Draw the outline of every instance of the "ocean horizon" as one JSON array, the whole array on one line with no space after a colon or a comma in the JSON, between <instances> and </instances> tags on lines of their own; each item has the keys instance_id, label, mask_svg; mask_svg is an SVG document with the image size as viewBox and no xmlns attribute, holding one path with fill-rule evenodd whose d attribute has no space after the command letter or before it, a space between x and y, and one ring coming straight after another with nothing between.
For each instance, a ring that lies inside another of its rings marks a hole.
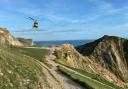
<instances>
[{"instance_id":1,"label":"ocean horizon","mask_svg":"<svg viewBox=\"0 0 128 89\"><path fill-rule=\"evenodd\" d=\"M70 44L74 46L77 46L85 44L93 41L94 40L57 40L53 41L34 41L34 45L35 44L38 46L46 46L44 47L53 46L58 46L64 44Z\"/></svg>"}]
</instances>

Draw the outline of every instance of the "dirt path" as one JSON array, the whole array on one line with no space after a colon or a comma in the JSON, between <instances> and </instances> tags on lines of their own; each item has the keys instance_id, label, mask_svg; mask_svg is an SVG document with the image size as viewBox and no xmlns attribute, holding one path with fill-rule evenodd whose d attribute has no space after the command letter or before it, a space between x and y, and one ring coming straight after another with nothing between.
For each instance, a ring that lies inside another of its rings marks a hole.
<instances>
[{"instance_id":1,"label":"dirt path","mask_svg":"<svg viewBox=\"0 0 128 89\"><path fill-rule=\"evenodd\" d=\"M46 61L47 59L48 63L52 65L52 68L50 68L47 66L48 65L42 62L38 62L40 61L34 60L37 61L40 65L41 67L42 65L42 70L45 74L45 78L47 82L47 83L44 87L44 89L86 89L82 87L81 86L70 79L66 76L62 74L62 73L58 71L57 67L58 63L57 65L54 61L51 61L55 58L52 54L52 52L56 49L54 48L48 48L50 47L46 48L40 47L42 48L38 47L25 47L28 48L33 48L46 49L50 50L51 55L46 56Z\"/></svg>"},{"instance_id":2,"label":"dirt path","mask_svg":"<svg viewBox=\"0 0 128 89\"><path fill-rule=\"evenodd\" d=\"M70 79L64 75L60 73L57 69L56 65L56 63L54 67L54 64L51 70L47 65L43 63L38 61L39 60L33 59L34 60L41 66L42 66L42 70L45 74L45 77L44 75L46 83L42 85L44 87L39 89L86 89L82 87L81 86Z\"/></svg>"},{"instance_id":3,"label":"dirt path","mask_svg":"<svg viewBox=\"0 0 128 89\"><path fill-rule=\"evenodd\" d=\"M57 65L59 64L57 64L53 61L49 61L52 59L49 59L53 56L47 56L46 58L48 61L48 63L52 64L53 67L51 69L44 64L42 64L45 68L45 70L46 68L48 72L49 71L52 76L54 76L55 81L56 79L56 85L58 82L59 87L58 85L58 88L52 88L55 89L86 89L82 87L81 86L70 79L68 78L57 70ZM47 75L48 77L51 75ZM50 79L50 78L49 77L49 79ZM51 81L50 80L50 82L51 82ZM54 81L54 83L55 83L55 82ZM62 88L59 88L60 87Z\"/></svg>"}]
</instances>

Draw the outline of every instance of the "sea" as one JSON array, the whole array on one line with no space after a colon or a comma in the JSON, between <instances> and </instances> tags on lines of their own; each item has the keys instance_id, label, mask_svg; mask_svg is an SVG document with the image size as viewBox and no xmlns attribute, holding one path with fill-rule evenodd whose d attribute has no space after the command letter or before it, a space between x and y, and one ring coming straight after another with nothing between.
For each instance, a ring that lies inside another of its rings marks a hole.
<instances>
[{"instance_id":1,"label":"sea","mask_svg":"<svg viewBox=\"0 0 128 89\"><path fill-rule=\"evenodd\" d=\"M93 41L94 40L58 40L56 41L34 41L34 43L38 46L42 46L46 47L53 46L58 46L64 44L73 44L71 45L77 46L85 44Z\"/></svg>"}]
</instances>

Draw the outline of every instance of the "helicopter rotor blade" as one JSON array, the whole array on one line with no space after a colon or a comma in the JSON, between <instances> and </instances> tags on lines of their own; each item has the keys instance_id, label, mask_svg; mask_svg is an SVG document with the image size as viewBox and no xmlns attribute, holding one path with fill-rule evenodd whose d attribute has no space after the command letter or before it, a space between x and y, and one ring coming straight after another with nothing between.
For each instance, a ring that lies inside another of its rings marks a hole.
<instances>
[{"instance_id":1,"label":"helicopter rotor blade","mask_svg":"<svg viewBox=\"0 0 128 89\"><path fill-rule=\"evenodd\" d=\"M39 29L35 29L31 28L33 29L26 29L20 30L16 30L10 31L14 33L18 33L31 32L45 32L46 30Z\"/></svg>"},{"instance_id":2,"label":"helicopter rotor blade","mask_svg":"<svg viewBox=\"0 0 128 89\"><path fill-rule=\"evenodd\" d=\"M34 22L35 19L31 17L28 17L29 20L33 20Z\"/></svg>"}]
</instances>

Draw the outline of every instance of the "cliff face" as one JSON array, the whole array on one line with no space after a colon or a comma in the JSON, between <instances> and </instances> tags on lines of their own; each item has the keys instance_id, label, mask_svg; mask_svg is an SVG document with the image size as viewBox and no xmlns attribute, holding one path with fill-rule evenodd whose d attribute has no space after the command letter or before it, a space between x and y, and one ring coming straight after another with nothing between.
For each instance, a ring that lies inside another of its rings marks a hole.
<instances>
[{"instance_id":1,"label":"cliff face","mask_svg":"<svg viewBox=\"0 0 128 89\"><path fill-rule=\"evenodd\" d=\"M9 33L9 31L3 28L0 28L0 44L3 45L7 45L20 46L33 46L34 44L32 40L32 39L16 38Z\"/></svg>"},{"instance_id":2,"label":"cliff face","mask_svg":"<svg viewBox=\"0 0 128 89\"><path fill-rule=\"evenodd\" d=\"M22 43L21 43L14 37L9 33L10 32L3 28L0 28L0 44L5 45L10 45L23 46Z\"/></svg>"},{"instance_id":3,"label":"cliff face","mask_svg":"<svg viewBox=\"0 0 128 89\"><path fill-rule=\"evenodd\" d=\"M34 44L32 40L33 39L27 39L21 38L17 38L17 40L23 44L25 46L33 46Z\"/></svg>"},{"instance_id":4,"label":"cliff face","mask_svg":"<svg viewBox=\"0 0 128 89\"><path fill-rule=\"evenodd\" d=\"M120 78L125 81L127 81L128 79L128 59L127 61L128 57L128 40L122 38L114 37L107 37L101 42L100 42L94 50L92 54L96 59L96 61L100 62L100 63L115 74Z\"/></svg>"},{"instance_id":5,"label":"cliff face","mask_svg":"<svg viewBox=\"0 0 128 89\"><path fill-rule=\"evenodd\" d=\"M90 48L87 48L88 44L86 46L86 44L82 46L77 47L77 49L80 53L84 55L84 56L89 55L94 57L96 62L102 65L102 67L103 67L109 70L114 73L117 77L124 81L127 81L128 79L128 54L127 56L128 52L128 40L122 38L111 36L105 36L91 43L90 44ZM90 50L92 51L88 54L86 54L85 50L89 50L90 52Z\"/></svg>"},{"instance_id":6,"label":"cliff face","mask_svg":"<svg viewBox=\"0 0 128 89\"><path fill-rule=\"evenodd\" d=\"M88 72L95 74L99 74L101 76L105 79L117 85L127 89L128 87L127 83L128 77L128 54L128 48L127 50L128 44L128 40L122 38L111 36L105 36L95 41L75 48L73 46L69 45L64 45L60 47L61 48L57 50L56 49L55 54L57 58L56 60L61 63L71 67L81 69Z\"/></svg>"}]
</instances>

